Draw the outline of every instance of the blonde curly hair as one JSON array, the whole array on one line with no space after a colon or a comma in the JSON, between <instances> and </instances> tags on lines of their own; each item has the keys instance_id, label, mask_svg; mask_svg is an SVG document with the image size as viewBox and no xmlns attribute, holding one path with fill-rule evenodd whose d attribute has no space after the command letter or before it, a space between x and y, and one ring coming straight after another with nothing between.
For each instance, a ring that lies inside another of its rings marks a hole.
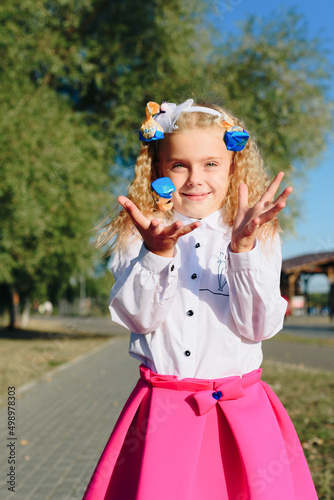
<instances>
[{"instance_id":1,"label":"blonde curly hair","mask_svg":"<svg viewBox=\"0 0 334 500\"><path fill-rule=\"evenodd\" d=\"M229 226L233 226L238 207L238 188L241 183L247 183L249 196L248 203L251 208L258 201L269 184L269 177L264 167L264 163L254 139L250 133L250 137L243 151L233 152L229 180L229 184L223 207L221 208L224 221ZM150 183L162 176L158 166L159 144L163 140L146 143L141 143L141 148L135 166L135 176L129 187L128 197L148 219L155 217L167 221L173 218L171 212L161 212L155 204L151 191ZM135 235L141 238L140 234L134 226L127 212L123 209L110 223L98 225L98 229L103 229L98 238L97 246L102 247L109 245L105 255L110 255L116 248L125 246L130 236ZM182 112L178 118L176 124L178 128L171 133L175 134L195 128L205 128L216 126L217 116L200 112ZM261 227L259 238L263 241L273 237L279 225L276 218ZM201 102L193 105L211 108L228 115L233 119L234 124L246 128L243 122L232 113L216 105Z\"/></svg>"}]
</instances>

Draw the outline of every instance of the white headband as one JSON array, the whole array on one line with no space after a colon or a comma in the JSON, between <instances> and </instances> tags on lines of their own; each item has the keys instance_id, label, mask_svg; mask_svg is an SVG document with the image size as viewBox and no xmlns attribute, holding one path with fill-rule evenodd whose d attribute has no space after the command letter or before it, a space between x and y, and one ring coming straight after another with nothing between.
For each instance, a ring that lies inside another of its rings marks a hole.
<instances>
[{"instance_id":1,"label":"white headband","mask_svg":"<svg viewBox=\"0 0 334 500\"><path fill-rule=\"evenodd\" d=\"M214 115L218 117L221 117L222 115L220 112L214 109L206 107L200 106L192 106L185 111L187 112L201 112Z\"/></svg>"},{"instance_id":2,"label":"white headband","mask_svg":"<svg viewBox=\"0 0 334 500\"><path fill-rule=\"evenodd\" d=\"M211 108L200 106L192 106L194 99L189 99L177 106L175 103L163 103L161 107L161 111L159 115L154 118L157 123L162 127L165 133L171 133L172 131L177 129L176 122L182 112L201 112L213 115L218 117L222 117L222 114L218 111Z\"/></svg>"},{"instance_id":3,"label":"white headband","mask_svg":"<svg viewBox=\"0 0 334 500\"><path fill-rule=\"evenodd\" d=\"M241 151L245 146L249 138L249 134L239 126L234 126L234 122L229 115L223 114L215 109L203 106L192 106L194 99L189 99L179 105L172 103L163 102L160 107L156 102L149 102L146 107L146 118L140 127L139 139L144 142L149 142L153 140L164 139L164 133L170 133L178 128L176 122L182 112L200 112L210 114L217 117L216 122L225 129L224 141L228 150L235 151Z\"/></svg>"}]
</instances>

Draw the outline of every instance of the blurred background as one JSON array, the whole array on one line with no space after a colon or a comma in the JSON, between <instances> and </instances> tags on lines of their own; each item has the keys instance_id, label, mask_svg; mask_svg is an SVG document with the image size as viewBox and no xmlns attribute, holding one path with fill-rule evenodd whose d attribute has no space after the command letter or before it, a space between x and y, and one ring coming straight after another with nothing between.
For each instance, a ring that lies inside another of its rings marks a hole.
<instances>
[{"instance_id":1,"label":"blurred background","mask_svg":"<svg viewBox=\"0 0 334 500\"><path fill-rule=\"evenodd\" d=\"M25 326L31 315L106 315L112 278L108 262L94 246L96 225L114 209L116 196L126 191L139 147L138 128L144 117L145 104L148 100L177 102L189 98L217 102L241 116L260 146L270 175L284 169L286 185L294 186L293 197L280 221L283 228L283 257L282 294L290 300L290 313L332 316L334 291L334 266L333 189L334 185L333 106L334 95L333 74L334 61L332 27L334 4L326 0L304 0L272 2L261 0L149 0L145 2L94 0L2 0L0 8L2 32L0 42L0 151L1 173L0 196L0 320L2 325Z\"/></svg>"}]
</instances>

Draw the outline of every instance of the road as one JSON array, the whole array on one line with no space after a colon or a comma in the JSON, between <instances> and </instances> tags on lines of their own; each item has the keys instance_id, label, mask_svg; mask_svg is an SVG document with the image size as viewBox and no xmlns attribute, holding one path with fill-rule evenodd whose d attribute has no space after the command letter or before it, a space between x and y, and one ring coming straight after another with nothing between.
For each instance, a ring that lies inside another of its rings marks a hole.
<instances>
[{"instance_id":1,"label":"road","mask_svg":"<svg viewBox=\"0 0 334 500\"><path fill-rule=\"evenodd\" d=\"M51 372L36 382L29 385L27 390L20 390L16 396L15 434L9 437L7 407L0 410L0 434L2 446L0 452L0 499L8 500L81 500L86 487L99 457L116 422L120 411L138 379L138 363L127 354L128 338L124 336L111 338L94 350L74 362L70 362ZM8 461L9 453L13 454L15 473L14 479L15 493L8 491L7 476L11 471ZM13 450L6 448L11 442Z\"/></svg>"},{"instance_id":2,"label":"road","mask_svg":"<svg viewBox=\"0 0 334 500\"><path fill-rule=\"evenodd\" d=\"M125 330L112 322L109 317L79 317L39 316L33 316L30 320L29 326L33 329L34 325L40 327L44 325L48 328L55 328L58 326L73 332L83 332L96 333L108 335L122 334ZM306 337L329 338L334 338L334 323L327 318L313 318L311 317L297 318L288 317L285 322L283 330L286 334Z\"/></svg>"},{"instance_id":3,"label":"road","mask_svg":"<svg viewBox=\"0 0 334 500\"><path fill-rule=\"evenodd\" d=\"M67 329L78 333L84 328L89 333L113 336L95 349L73 361L57 368L37 381L17 392L16 406L15 435L9 438L7 407L0 410L0 434L3 445L0 455L0 484L1 500L80 500L100 455L114 426L120 411L138 378L138 362L127 354L129 336L126 330L122 332L108 320L73 319L65 321ZM296 364L303 363L316 368L332 369L334 348L321 348L320 346L271 340L264 343L265 358ZM9 451L5 443L10 443L15 453L15 493L8 491L7 476L10 472L8 461ZM46 326L50 329L52 325L50 320Z\"/></svg>"},{"instance_id":4,"label":"road","mask_svg":"<svg viewBox=\"0 0 334 500\"><path fill-rule=\"evenodd\" d=\"M283 330L277 336L270 340L263 342L264 359L305 366L318 369L329 370L334 370L334 347L323 346L304 343L300 343L300 338L317 338L321 339L334 338L334 327L328 318L287 318ZM55 329L57 326L75 334L80 332L110 336L117 335L128 335L128 331L114 323L108 318L58 317L38 317L32 318L31 325L36 324L40 329L44 324L47 329L53 325ZM289 342L284 342L284 335L289 335ZM291 336L296 337L296 342L291 342Z\"/></svg>"}]
</instances>

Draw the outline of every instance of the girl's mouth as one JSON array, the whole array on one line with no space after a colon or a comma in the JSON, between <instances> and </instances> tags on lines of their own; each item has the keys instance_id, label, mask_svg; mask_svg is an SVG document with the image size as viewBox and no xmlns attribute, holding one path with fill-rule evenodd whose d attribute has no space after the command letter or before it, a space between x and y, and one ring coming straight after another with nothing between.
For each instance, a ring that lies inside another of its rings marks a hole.
<instances>
[{"instance_id":1,"label":"girl's mouth","mask_svg":"<svg viewBox=\"0 0 334 500\"><path fill-rule=\"evenodd\" d=\"M182 193L182 197L183 196L189 200L192 201L202 201L208 197L210 193Z\"/></svg>"}]
</instances>

